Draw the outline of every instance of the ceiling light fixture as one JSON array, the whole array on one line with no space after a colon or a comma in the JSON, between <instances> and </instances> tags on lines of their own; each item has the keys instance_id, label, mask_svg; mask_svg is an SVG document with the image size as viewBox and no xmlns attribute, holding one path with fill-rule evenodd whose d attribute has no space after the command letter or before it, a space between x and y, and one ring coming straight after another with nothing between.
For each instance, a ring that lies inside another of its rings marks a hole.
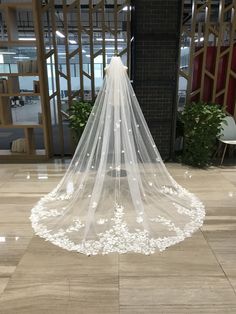
<instances>
[{"instance_id":1,"label":"ceiling light fixture","mask_svg":"<svg viewBox=\"0 0 236 314\"><path fill-rule=\"evenodd\" d=\"M21 41L36 41L36 38L34 37L23 37L18 39Z\"/></svg>"},{"instance_id":2,"label":"ceiling light fixture","mask_svg":"<svg viewBox=\"0 0 236 314\"><path fill-rule=\"evenodd\" d=\"M24 56L16 56L12 58L16 59L30 59L30 57Z\"/></svg>"},{"instance_id":3,"label":"ceiling light fixture","mask_svg":"<svg viewBox=\"0 0 236 314\"><path fill-rule=\"evenodd\" d=\"M69 40L69 43L72 44L77 44L76 40Z\"/></svg>"},{"instance_id":4,"label":"ceiling light fixture","mask_svg":"<svg viewBox=\"0 0 236 314\"><path fill-rule=\"evenodd\" d=\"M128 6L124 6L122 9L122 11L128 11ZM131 12L132 7L130 5L129 8Z\"/></svg>"},{"instance_id":5,"label":"ceiling light fixture","mask_svg":"<svg viewBox=\"0 0 236 314\"><path fill-rule=\"evenodd\" d=\"M110 41L114 42L116 40L113 38L105 38L105 41ZM117 42L124 42L124 39L123 38L119 38L118 37ZM100 38L96 38L97 41L103 41L103 38L102 38L98 37Z\"/></svg>"},{"instance_id":6,"label":"ceiling light fixture","mask_svg":"<svg viewBox=\"0 0 236 314\"><path fill-rule=\"evenodd\" d=\"M115 50L115 47L107 47L104 49L109 50ZM118 50L124 49L121 47L117 47Z\"/></svg>"},{"instance_id":7,"label":"ceiling light fixture","mask_svg":"<svg viewBox=\"0 0 236 314\"><path fill-rule=\"evenodd\" d=\"M200 38L195 39L195 42L199 42L200 40L200 42L204 41L204 37L200 37Z\"/></svg>"},{"instance_id":8,"label":"ceiling light fixture","mask_svg":"<svg viewBox=\"0 0 236 314\"><path fill-rule=\"evenodd\" d=\"M57 29L56 34L57 36L61 38L65 38L65 35L59 31Z\"/></svg>"},{"instance_id":9,"label":"ceiling light fixture","mask_svg":"<svg viewBox=\"0 0 236 314\"><path fill-rule=\"evenodd\" d=\"M16 52L0 51L0 54L3 55L16 55Z\"/></svg>"}]
</instances>

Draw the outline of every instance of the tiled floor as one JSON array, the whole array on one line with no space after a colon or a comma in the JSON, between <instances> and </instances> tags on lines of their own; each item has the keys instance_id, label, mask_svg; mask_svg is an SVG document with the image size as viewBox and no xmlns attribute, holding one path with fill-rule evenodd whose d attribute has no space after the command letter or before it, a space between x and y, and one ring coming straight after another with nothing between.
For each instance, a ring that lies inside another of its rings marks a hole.
<instances>
[{"instance_id":1,"label":"tiled floor","mask_svg":"<svg viewBox=\"0 0 236 314\"><path fill-rule=\"evenodd\" d=\"M232 314L236 313L236 167L212 168L208 170L191 169L177 164L168 164L168 169L178 182L199 196L207 206L207 215L204 226L191 238L163 252L148 256L134 254L87 257L83 255L65 251L33 235L29 219L30 209L40 197L51 190L62 176L65 168L61 163L37 165L0 165L0 314L55 314L59 313L82 314L114 314L118 313L125 314Z\"/></svg>"}]
</instances>

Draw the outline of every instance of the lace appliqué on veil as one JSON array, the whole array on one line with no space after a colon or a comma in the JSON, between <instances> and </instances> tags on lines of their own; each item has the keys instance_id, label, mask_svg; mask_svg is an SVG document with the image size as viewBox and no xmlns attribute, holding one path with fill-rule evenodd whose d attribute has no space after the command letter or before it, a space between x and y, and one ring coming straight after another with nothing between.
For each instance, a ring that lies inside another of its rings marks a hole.
<instances>
[{"instance_id":1,"label":"lace appliqu\u00e9 on veil","mask_svg":"<svg viewBox=\"0 0 236 314\"><path fill-rule=\"evenodd\" d=\"M75 218L73 224L66 229L59 229L57 233L51 234L49 230L43 225L43 219L50 217L63 216L63 212L60 212L54 209L50 211L44 209L43 205L45 201L52 200L56 197L55 190L40 200L38 204L33 208L31 216L32 225L37 235L44 238L56 245L68 250L82 253L88 255L115 253L123 253L132 252L145 254L147 255L155 253L156 249L163 251L167 248L182 241L186 238L191 236L203 223L205 212L203 204L199 201L197 197L189 192L185 189L177 185L175 191L170 191L170 188L163 187L162 192L168 194L177 193L184 194L191 199L190 210L176 203L172 203L177 209L178 213L190 216L192 220L187 224L183 230L178 227L171 221L161 216L154 218L149 218L149 221L166 226L169 231L174 231L177 235L166 237L160 237L156 239L150 237L148 230L136 228L134 232L130 232L127 224L124 219L124 206L117 204L114 205L114 217L111 219L112 223L112 227L103 233L98 234L99 240L86 240L78 244L75 243L68 238L69 233L83 229L84 225L79 218ZM97 224L105 224L109 219L101 219L97 220ZM142 224L142 218L140 222L137 216L137 222Z\"/></svg>"}]
</instances>

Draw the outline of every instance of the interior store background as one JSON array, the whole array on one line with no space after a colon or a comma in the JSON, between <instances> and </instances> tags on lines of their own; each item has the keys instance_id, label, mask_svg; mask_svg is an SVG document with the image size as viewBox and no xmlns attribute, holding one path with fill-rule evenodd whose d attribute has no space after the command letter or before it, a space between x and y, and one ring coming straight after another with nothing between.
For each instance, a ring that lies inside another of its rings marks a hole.
<instances>
[{"instance_id":1,"label":"interior store background","mask_svg":"<svg viewBox=\"0 0 236 314\"><path fill-rule=\"evenodd\" d=\"M0 86L0 161L41 161L53 156L64 156L72 154L74 148L70 130L68 126L68 110L74 99L94 100L102 84L105 66L109 63L114 51L118 51L126 65L137 96L150 129L163 158L168 159L172 157L179 144L176 138L176 124L178 112L182 110L185 104L197 100L218 103L225 106L228 112L236 117L235 101L236 97L236 59L235 40L236 20L235 16L236 0L184 0L148 1L140 0L130 1L116 0L112 1L98 0L65 0L31 1L1 0L0 5L0 80L6 82ZM27 153L12 153L10 149L12 141L18 138L26 138Z\"/></svg>"}]
</instances>

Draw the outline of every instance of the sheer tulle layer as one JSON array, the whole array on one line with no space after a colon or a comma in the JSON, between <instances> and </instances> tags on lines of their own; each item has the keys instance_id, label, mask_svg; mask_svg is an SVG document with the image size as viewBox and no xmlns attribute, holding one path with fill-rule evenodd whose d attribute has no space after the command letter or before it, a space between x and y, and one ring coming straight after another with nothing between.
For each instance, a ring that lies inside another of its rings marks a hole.
<instances>
[{"instance_id":1,"label":"sheer tulle layer","mask_svg":"<svg viewBox=\"0 0 236 314\"><path fill-rule=\"evenodd\" d=\"M49 194L40 200L32 210L31 219L33 228L38 235L65 249L80 252L88 255L97 254L134 252L146 254L154 253L156 249L162 250L185 239L202 225L205 213L204 207L197 197L187 191L177 184L168 172L163 162L152 138L125 70L119 57L113 57L101 90L98 96L86 127L70 165L59 185Z\"/></svg>"}]
</instances>

